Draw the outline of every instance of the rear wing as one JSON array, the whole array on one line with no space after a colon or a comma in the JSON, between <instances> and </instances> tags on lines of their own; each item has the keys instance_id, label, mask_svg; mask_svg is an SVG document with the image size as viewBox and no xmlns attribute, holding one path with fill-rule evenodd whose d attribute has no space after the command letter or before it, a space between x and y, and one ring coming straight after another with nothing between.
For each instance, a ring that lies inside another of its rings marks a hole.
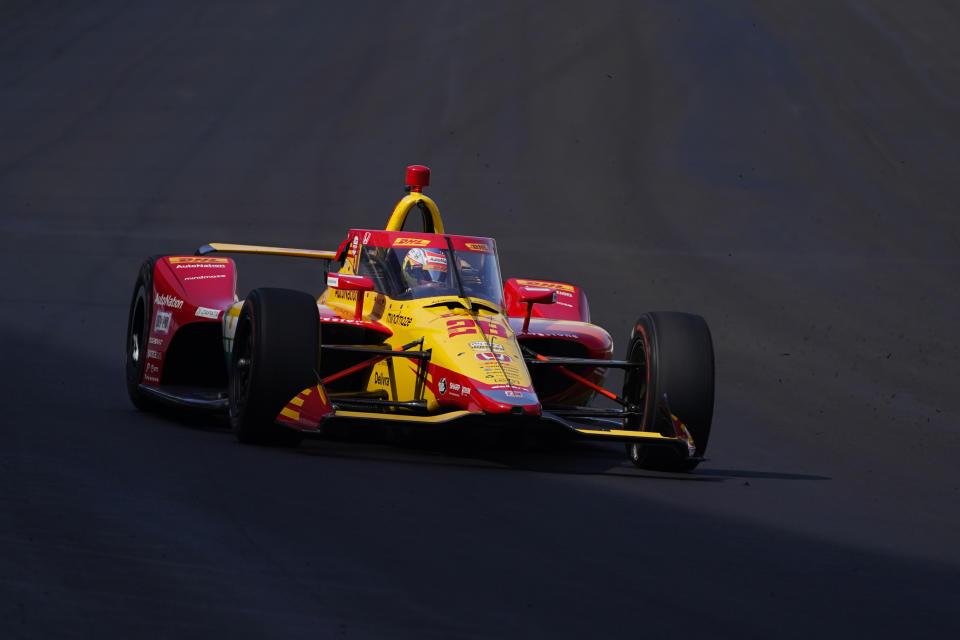
<instances>
[{"instance_id":1,"label":"rear wing","mask_svg":"<svg viewBox=\"0 0 960 640\"><path fill-rule=\"evenodd\" d=\"M298 257L335 261L338 259L338 252L332 251L252 245L223 243L208 243L197 249L196 255L201 256L216 252L244 253Z\"/></svg>"}]
</instances>

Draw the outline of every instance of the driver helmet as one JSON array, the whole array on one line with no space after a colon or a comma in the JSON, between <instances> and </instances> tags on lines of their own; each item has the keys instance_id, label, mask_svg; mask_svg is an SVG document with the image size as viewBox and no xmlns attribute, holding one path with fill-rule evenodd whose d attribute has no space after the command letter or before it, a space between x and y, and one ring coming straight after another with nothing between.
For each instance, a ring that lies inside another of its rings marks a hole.
<instances>
[{"instance_id":1,"label":"driver helmet","mask_svg":"<svg viewBox=\"0 0 960 640\"><path fill-rule=\"evenodd\" d=\"M403 262L403 276L406 283L409 287L445 282L447 275L447 257L443 251L430 249L413 248L406 255Z\"/></svg>"}]
</instances>

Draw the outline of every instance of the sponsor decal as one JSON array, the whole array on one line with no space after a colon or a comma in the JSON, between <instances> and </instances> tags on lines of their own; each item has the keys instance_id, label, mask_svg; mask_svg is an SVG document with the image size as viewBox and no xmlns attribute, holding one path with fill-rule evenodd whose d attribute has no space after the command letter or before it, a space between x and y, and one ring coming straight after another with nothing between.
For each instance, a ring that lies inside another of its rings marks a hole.
<instances>
[{"instance_id":1,"label":"sponsor decal","mask_svg":"<svg viewBox=\"0 0 960 640\"><path fill-rule=\"evenodd\" d=\"M224 274L220 274L216 275L204 275L192 276L183 278L181 279L185 281L192 280L198 280L213 279L224 278L228 277Z\"/></svg>"},{"instance_id":2,"label":"sponsor decal","mask_svg":"<svg viewBox=\"0 0 960 640\"><path fill-rule=\"evenodd\" d=\"M449 389L451 393L455 393L453 392L459 393L461 386L460 384L455 382L451 382L449 385Z\"/></svg>"},{"instance_id":3,"label":"sponsor decal","mask_svg":"<svg viewBox=\"0 0 960 640\"><path fill-rule=\"evenodd\" d=\"M384 386L390 386L390 379L389 375L384 375L377 371L374 371L374 384Z\"/></svg>"},{"instance_id":4,"label":"sponsor decal","mask_svg":"<svg viewBox=\"0 0 960 640\"><path fill-rule=\"evenodd\" d=\"M159 367L148 362L145 367L145 369L146 373L153 374L159 373L160 370Z\"/></svg>"},{"instance_id":5,"label":"sponsor decal","mask_svg":"<svg viewBox=\"0 0 960 640\"><path fill-rule=\"evenodd\" d=\"M515 281L520 285L540 287L554 289L558 291L564 291L572 293L576 290L573 286L561 283L535 280L521 280L519 279Z\"/></svg>"},{"instance_id":6,"label":"sponsor decal","mask_svg":"<svg viewBox=\"0 0 960 640\"><path fill-rule=\"evenodd\" d=\"M145 374L143 377L145 381L155 383L159 383L159 378L155 376Z\"/></svg>"},{"instance_id":7,"label":"sponsor decal","mask_svg":"<svg viewBox=\"0 0 960 640\"><path fill-rule=\"evenodd\" d=\"M509 363L513 361L508 355L501 353L495 353L488 351L486 352L479 352L475 354L475 357L482 362L489 362L495 360L505 363Z\"/></svg>"},{"instance_id":8,"label":"sponsor decal","mask_svg":"<svg viewBox=\"0 0 960 640\"><path fill-rule=\"evenodd\" d=\"M218 319L220 315L221 311L217 309L208 308L204 307L198 307L195 312L195 316L200 317L214 319Z\"/></svg>"},{"instance_id":9,"label":"sponsor decal","mask_svg":"<svg viewBox=\"0 0 960 640\"><path fill-rule=\"evenodd\" d=\"M178 309L182 308L184 301L169 294L155 294L155 304L166 307L169 307L174 309Z\"/></svg>"},{"instance_id":10,"label":"sponsor decal","mask_svg":"<svg viewBox=\"0 0 960 640\"><path fill-rule=\"evenodd\" d=\"M438 384L438 390L441 395L446 394L447 390L447 382L445 378L441 378Z\"/></svg>"},{"instance_id":11,"label":"sponsor decal","mask_svg":"<svg viewBox=\"0 0 960 640\"><path fill-rule=\"evenodd\" d=\"M163 344L163 339L161 338L151 336L148 340L149 344L152 345L162 346Z\"/></svg>"},{"instance_id":12,"label":"sponsor decal","mask_svg":"<svg viewBox=\"0 0 960 640\"><path fill-rule=\"evenodd\" d=\"M156 315L154 331L158 333L167 333L171 322L172 313L168 311L158 311Z\"/></svg>"},{"instance_id":13,"label":"sponsor decal","mask_svg":"<svg viewBox=\"0 0 960 640\"><path fill-rule=\"evenodd\" d=\"M364 235L362 243L365 245L368 244L371 234L368 230Z\"/></svg>"},{"instance_id":14,"label":"sponsor decal","mask_svg":"<svg viewBox=\"0 0 960 640\"><path fill-rule=\"evenodd\" d=\"M180 257L168 257L170 264L227 264L231 261L227 258L188 256L184 256Z\"/></svg>"},{"instance_id":15,"label":"sponsor decal","mask_svg":"<svg viewBox=\"0 0 960 640\"><path fill-rule=\"evenodd\" d=\"M204 268L223 269L228 266L224 263L189 263L187 264L177 264L175 268L178 269L191 269Z\"/></svg>"},{"instance_id":16,"label":"sponsor decal","mask_svg":"<svg viewBox=\"0 0 960 640\"><path fill-rule=\"evenodd\" d=\"M471 342L470 345L471 349L479 351L489 351L491 350L503 353L504 349L503 345L496 343L481 342L477 342Z\"/></svg>"},{"instance_id":17,"label":"sponsor decal","mask_svg":"<svg viewBox=\"0 0 960 640\"><path fill-rule=\"evenodd\" d=\"M463 396L469 396L471 392L471 388L464 386L461 387L461 392Z\"/></svg>"},{"instance_id":18,"label":"sponsor decal","mask_svg":"<svg viewBox=\"0 0 960 640\"><path fill-rule=\"evenodd\" d=\"M409 326L412 323L413 319L412 317L403 315L398 313L394 313L390 312L392 313L387 313L387 323L393 324L405 327Z\"/></svg>"},{"instance_id":19,"label":"sponsor decal","mask_svg":"<svg viewBox=\"0 0 960 640\"><path fill-rule=\"evenodd\" d=\"M508 397L518 398L522 398L523 394L512 390L508 390L504 392L504 395Z\"/></svg>"},{"instance_id":20,"label":"sponsor decal","mask_svg":"<svg viewBox=\"0 0 960 640\"><path fill-rule=\"evenodd\" d=\"M425 260L424 264L424 268L429 269L446 271L447 262L446 257L441 253L430 251L424 251L424 256Z\"/></svg>"},{"instance_id":21,"label":"sponsor decal","mask_svg":"<svg viewBox=\"0 0 960 640\"><path fill-rule=\"evenodd\" d=\"M335 288L339 287L339 279L337 275L333 274L329 274L327 279L327 283L328 287Z\"/></svg>"},{"instance_id":22,"label":"sponsor decal","mask_svg":"<svg viewBox=\"0 0 960 640\"><path fill-rule=\"evenodd\" d=\"M148 349L146 353L147 359L162 360L161 355L157 350Z\"/></svg>"},{"instance_id":23,"label":"sponsor decal","mask_svg":"<svg viewBox=\"0 0 960 640\"><path fill-rule=\"evenodd\" d=\"M366 322L362 320L357 320L352 318L334 317L322 317L320 322L330 322L348 324L363 324Z\"/></svg>"},{"instance_id":24,"label":"sponsor decal","mask_svg":"<svg viewBox=\"0 0 960 640\"><path fill-rule=\"evenodd\" d=\"M478 252L491 253L491 249L487 244L483 243L465 243L465 247L470 250Z\"/></svg>"},{"instance_id":25,"label":"sponsor decal","mask_svg":"<svg viewBox=\"0 0 960 640\"><path fill-rule=\"evenodd\" d=\"M427 239L423 239L406 237L401 237L394 240L393 246L398 247L424 247L430 245L431 241Z\"/></svg>"},{"instance_id":26,"label":"sponsor decal","mask_svg":"<svg viewBox=\"0 0 960 640\"><path fill-rule=\"evenodd\" d=\"M339 289L334 289L334 297L339 299L351 301L355 301L357 299L358 291L346 291Z\"/></svg>"},{"instance_id":27,"label":"sponsor decal","mask_svg":"<svg viewBox=\"0 0 960 640\"><path fill-rule=\"evenodd\" d=\"M405 266L410 265L427 270L445 273L447 270L447 260L445 255L442 251L430 249L414 248L407 253L404 263Z\"/></svg>"},{"instance_id":28,"label":"sponsor decal","mask_svg":"<svg viewBox=\"0 0 960 640\"><path fill-rule=\"evenodd\" d=\"M356 273L359 259L359 236L355 235L352 238L347 254L346 265L351 269L352 273Z\"/></svg>"}]
</instances>

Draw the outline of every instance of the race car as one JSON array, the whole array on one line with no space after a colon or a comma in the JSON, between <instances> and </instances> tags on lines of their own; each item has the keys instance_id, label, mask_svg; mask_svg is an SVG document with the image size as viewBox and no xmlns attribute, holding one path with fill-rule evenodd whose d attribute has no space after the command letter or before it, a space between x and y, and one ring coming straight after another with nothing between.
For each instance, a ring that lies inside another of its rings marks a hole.
<instances>
[{"instance_id":1,"label":"race car","mask_svg":"<svg viewBox=\"0 0 960 640\"><path fill-rule=\"evenodd\" d=\"M407 195L397 204L384 229L352 229L336 251L219 243L204 244L192 255L161 255L145 259L134 284L126 340L126 381L130 400L143 411L164 405L225 412L237 439L243 443L295 445L307 434L322 435L327 428L371 421L453 429L462 423L487 424L502 429L548 428L579 438L624 442L631 461L645 470L690 471L703 459L711 430L714 393L714 353L710 331L702 316L676 312L644 312L631 329L626 360L615 360L611 334L591 322L585 291L573 284L536 278L501 279L495 240L486 237L446 234L436 203L422 191L430 182L430 169L416 164L407 169ZM238 299L236 262L222 253L295 256L322 261L318 274L327 285L320 296L282 288L258 288ZM624 370L619 394L603 386L611 368ZM422 231L404 230L414 210L422 220Z\"/></svg>"}]
</instances>

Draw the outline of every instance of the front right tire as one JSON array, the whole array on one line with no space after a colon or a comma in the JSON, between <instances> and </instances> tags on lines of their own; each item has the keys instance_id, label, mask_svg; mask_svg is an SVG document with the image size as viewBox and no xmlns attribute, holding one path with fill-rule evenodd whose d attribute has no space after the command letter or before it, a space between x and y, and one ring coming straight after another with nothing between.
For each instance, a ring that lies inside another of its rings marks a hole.
<instances>
[{"instance_id":1,"label":"front right tire","mask_svg":"<svg viewBox=\"0 0 960 640\"><path fill-rule=\"evenodd\" d=\"M229 385L229 413L231 426L239 442L253 444L273 444L296 445L302 438L302 433L274 422L277 416L290 400L304 389L317 384L320 337L320 323L315 299L310 294L280 288L259 288L250 292L240 312L233 344Z\"/></svg>"},{"instance_id":2,"label":"front right tire","mask_svg":"<svg viewBox=\"0 0 960 640\"><path fill-rule=\"evenodd\" d=\"M668 436L676 435L671 421L662 409L665 405L684 423L693 439L696 450L692 457L681 455L674 449L630 442L626 449L633 463L641 468L665 471L692 471L706 452L711 427L714 401L714 352L711 334L705 320L697 315L675 312L648 312L639 318L631 334L627 359L638 366L629 370L624 380L623 396L636 413L626 420L626 428L658 432Z\"/></svg>"}]
</instances>

